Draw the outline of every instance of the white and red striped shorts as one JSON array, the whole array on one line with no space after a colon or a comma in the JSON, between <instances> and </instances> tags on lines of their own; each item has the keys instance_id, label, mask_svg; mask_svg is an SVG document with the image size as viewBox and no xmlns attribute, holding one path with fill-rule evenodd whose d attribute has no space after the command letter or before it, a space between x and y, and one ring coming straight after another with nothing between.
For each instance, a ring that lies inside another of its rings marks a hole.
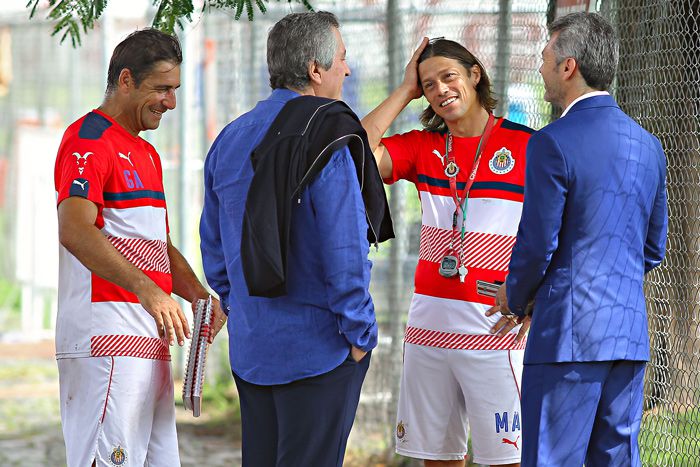
<instances>
[{"instance_id":1,"label":"white and red striped shorts","mask_svg":"<svg viewBox=\"0 0 700 467\"><path fill-rule=\"evenodd\" d=\"M90 466L94 459L96 466L179 466L180 462L175 424L173 385L170 361L129 357L100 357L68 358L58 360L62 425L67 457L67 466L81 467Z\"/></svg>"},{"instance_id":2,"label":"white and red striped shorts","mask_svg":"<svg viewBox=\"0 0 700 467\"><path fill-rule=\"evenodd\" d=\"M432 460L460 460L466 455L469 430L471 434L474 462L487 465L507 464L520 462L521 447L520 390L523 356L523 350L466 350L441 348L404 343L404 362L395 435L397 453L410 457Z\"/></svg>"}]
</instances>

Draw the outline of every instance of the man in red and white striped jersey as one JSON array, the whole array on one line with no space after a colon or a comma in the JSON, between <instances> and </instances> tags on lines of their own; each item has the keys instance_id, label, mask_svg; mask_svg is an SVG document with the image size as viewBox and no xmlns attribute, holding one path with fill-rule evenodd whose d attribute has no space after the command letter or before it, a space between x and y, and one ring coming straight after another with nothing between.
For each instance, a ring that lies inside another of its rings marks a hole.
<instances>
[{"instance_id":1,"label":"man in red and white striped jersey","mask_svg":"<svg viewBox=\"0 0 700 467\"><path fill-rule=\"evenodd\" d=\"M68 126L58 152L55 168L60 243L59 290L56 348L59 370L62 420L68 466L113 465L179 466L169 345L182 344L190 332L186 318L171 292L191 301L209 296L184 258L170 241L160 158L154 147L138 136L141 131L157 129L163 114L176 106L175 90L180 86L181 49L177 38L150 28L132 33L115 48L109 67L106 95L102 105ZM225 318L217 303L215 332L220 329Z\"/></svg>"},{"instance_id":2,"label":"man in red and white striped jersey","mask_svg":"<svg viewBox=\"0 0 700 467\"><path fill-rule=\"evenodd\" d=\"M408 64L404 81L388 98L362 120L382 176L388 184L403 178L415 184L420 198L422 213L419 259L405 337L404 362L396 430L396 449L399 454L422 459L426 466L464 466L470 427L474 462L481 464L518 466L520 461L520 384L525 333L530 321L518 328L513 320L485 316L499 285L504 281L523 203L526 143L534 130L506 119L494 117L495 100L491 95L489 79L483 66L467 49L452 40L424 40ZM424 95L429 104L420 118L424 128L381 139L384 132L409 102Z\"/></svg>"}]
</instances>

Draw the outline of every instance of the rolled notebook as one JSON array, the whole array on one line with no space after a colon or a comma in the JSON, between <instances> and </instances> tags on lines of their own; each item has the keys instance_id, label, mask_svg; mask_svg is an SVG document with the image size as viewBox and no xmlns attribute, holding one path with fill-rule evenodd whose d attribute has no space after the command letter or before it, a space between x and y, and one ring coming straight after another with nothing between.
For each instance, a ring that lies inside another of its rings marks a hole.
<instances>
[{"instance_id":1,"label":"rolled notebook","mask_svg":"<svg viewBox=\"0 0 700 467\"><path fill-rule=\"evenodd\" d=\"M208 341L211 330L212 308L212 301L210 296L207 300L200 299L196 302L193 321L193 329L184 379L183 390L183 401L185 409L192 410L194 417L200 416L201 412L201 398L204 379Z\"/></svg>"}]
</instances>

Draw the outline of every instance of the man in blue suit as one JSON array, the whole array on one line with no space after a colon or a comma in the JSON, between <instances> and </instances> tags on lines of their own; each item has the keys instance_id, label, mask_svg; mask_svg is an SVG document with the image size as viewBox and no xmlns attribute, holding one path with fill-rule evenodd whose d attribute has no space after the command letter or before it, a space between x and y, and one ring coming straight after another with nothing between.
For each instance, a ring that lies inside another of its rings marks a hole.
<instances>
[{"instance_id":1,"label":"man in blue suit","mask_svg":"<svg viewBox=\"0 0 700 467\"><path fill-rule=\"evenodd\" d=\"M664 255L667 224L664 153L658 140L620 110L614 99L606 91L614 78L618 57L618 41L612 26L598 14L574 13L556 20L549 28L550 38L542 53L543 62L540 71L545 83L545 100L564 109L561 118L531 136L527 149L525 197L522 215L506 281L489 313L515 314L521 319L529 310L528 304L534 300L531 328L526 349L522 383L523 439L522 466L641 466L637 440L642 414L644 368L649 356L647 321L643 284L644 274L661 263Z\"/></svg>"}]
</instances>

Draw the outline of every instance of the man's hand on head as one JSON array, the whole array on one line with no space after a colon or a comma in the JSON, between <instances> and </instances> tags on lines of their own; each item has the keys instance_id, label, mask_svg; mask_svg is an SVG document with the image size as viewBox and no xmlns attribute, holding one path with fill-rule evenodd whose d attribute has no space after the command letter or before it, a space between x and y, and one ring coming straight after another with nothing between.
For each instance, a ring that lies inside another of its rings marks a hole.
<instances>
[{"instance_id":1,"label":"man's hand on head","mask_svg":"<svg viewBox=\"0 0 700 467\"><path fill-rule=\"evenodd\" d=\"M421 54L429 42L428 37L423 37L422 41L414 52L405 69L405 74L402 86L406 88L411 98L416 99L420 98L423 94L422 88L419 81L418 66L418 60Z\"/></svg>"}]
</instances>

